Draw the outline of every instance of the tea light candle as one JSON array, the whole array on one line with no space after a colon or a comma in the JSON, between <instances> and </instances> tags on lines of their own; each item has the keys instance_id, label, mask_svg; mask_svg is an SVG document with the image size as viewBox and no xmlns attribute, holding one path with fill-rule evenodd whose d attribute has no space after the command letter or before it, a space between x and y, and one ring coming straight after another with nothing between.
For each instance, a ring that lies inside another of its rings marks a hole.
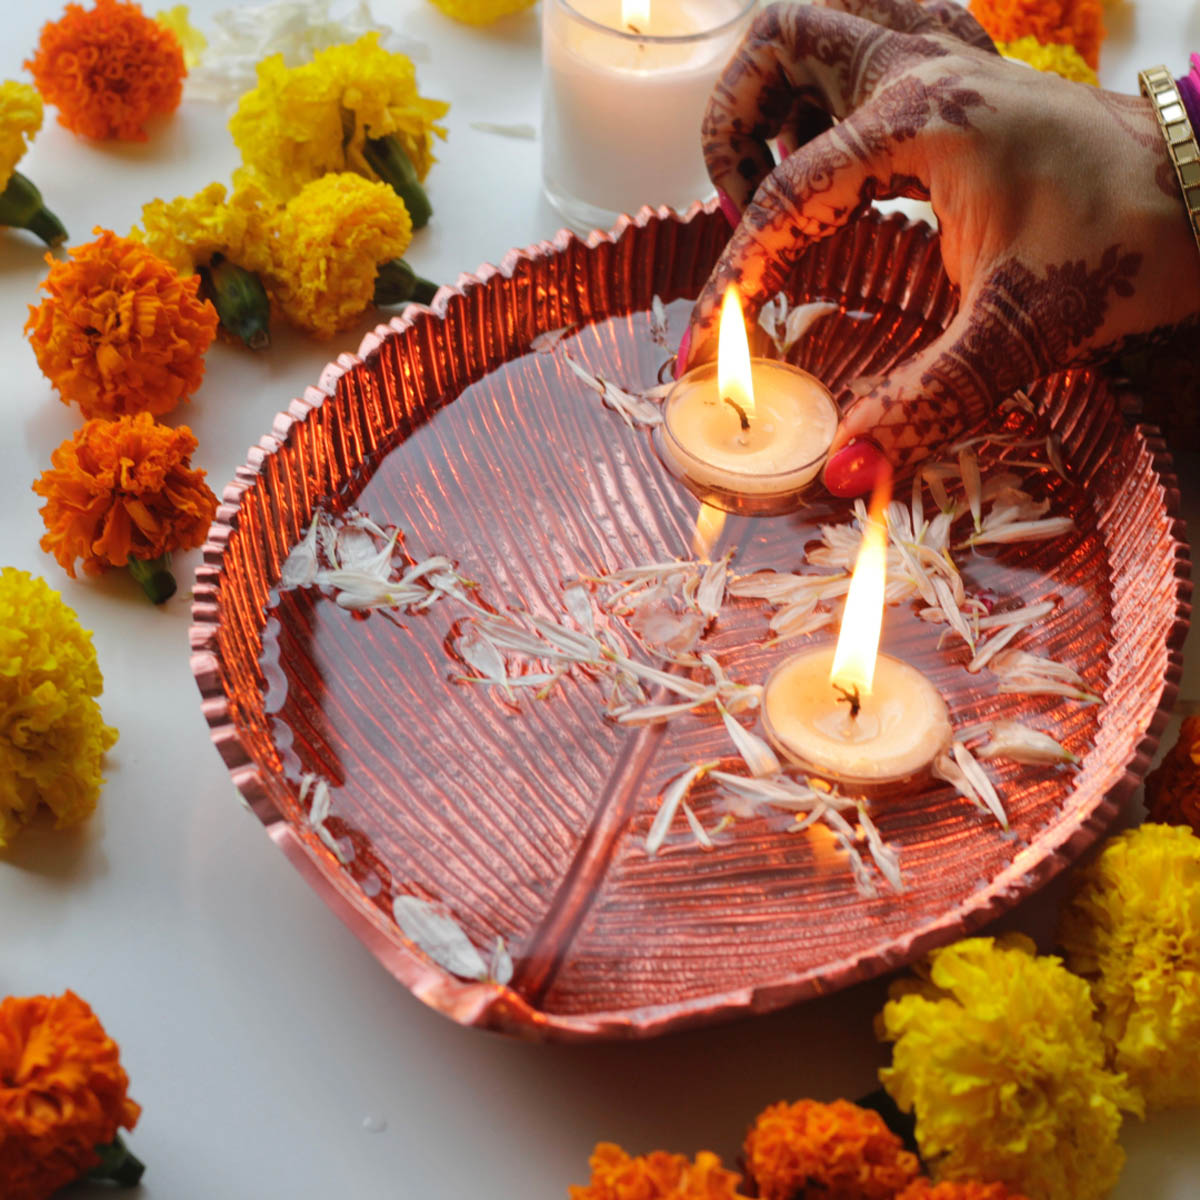
<instances>
[{"instance_id":1,"label":"tea light candle","mask_svg":"<svg viewBox=\"0 0 1200 1200\"><path fill-rule=\"evenodd\" d=\"M882 516L888 497L876 495L854 569L837 646L817 646L786 659L767 679L762 698L764 723L770 740L783 755L819 776L859 789L922 776L951 743L952 729L946 704L932 684L916 669L892 657L878 654L886 577L886 538Z\"/></svg>"},{"instance_id":2,"label":"tea light candle","mask_svg":"<svg viewBox=\"0 0 1200 1200\"><path fill-rule=\"evenodd\" d=\"M574 227L581 230L611 225L619 215L649 204L682 208L713 193L701 152L700 129L708 99L718 76L748 25L755 3L744 0L545 0L543 7L543 183L547 196Z\"/></svg>"},{"instance_id":3,"label":"tea light candle","mask_svg":"<svg viewBox=\"0 0 1200 1200\"><path fill-rule=\"evenodd\" d=\"M837 427L838 411L830 393L816 378L784 361L750 358L742 313L735 288L729 289L722 306L717 365L705 364L685 374L673 387L664 404L661 448L668 465L710 503L736 507L739 498L763 501L784 500L802 491L820 472Z\"/></svg>"},{"instance_id":4,"label":"tea light candle","mask_svg":"<svg viewBox=\"0 0 1200 1200\"><path fill-rule=\"evenodd\" d=\"M952 739L947 706L934 686L915 668L886 654L877 657L871 694L860 696L860 709L852 716L850 704L831 684L834 647L824 644L787 658L768 678L763 695L764 723L770 740L784 756L822 778L856 787L904 780L925 774L936 757L946 751Z\"/></svg>"}]
</instances>

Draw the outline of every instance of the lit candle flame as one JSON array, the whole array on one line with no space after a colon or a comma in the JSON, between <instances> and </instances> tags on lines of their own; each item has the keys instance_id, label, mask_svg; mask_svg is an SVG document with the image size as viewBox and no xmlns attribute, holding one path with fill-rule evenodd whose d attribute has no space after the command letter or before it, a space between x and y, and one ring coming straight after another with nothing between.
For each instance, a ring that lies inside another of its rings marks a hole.
<instances>
[{"instance_id":1,"label":"lit candle flame","mask_svg":"<svg viewBox=\"0 0 1200 1200\"><path fill-rule=\"evenodd\" d=\"M862 697L870 696L880 640L885 599L887 538L885 520L885 511L890 499L890 474L876 485L847 596L830 678L833 685Z\"/></svg>"},{"instance_id":2,"label":"lit candle flame","mask_svg":"<svg viewBox=\"0 0 1200 1200\"><path fill-rule=\"evenodd\" d=\"M621 20L622 26L641 33L647 32L650 20L650 0L621 0Z\"/></svg>"},{"instance_id":3,"label":"lit candle flame","mask_svg":"<svg viewBox=\"0 0 1200 1200\"><path fill-rule=\"evenodd\" d=\"M748 420L754 417L755 407L749 349L744 317L737 288L730 284L724 295L720 319L718 343L718 390L721 401L731 400Z\"/></svg>"},{"instance_id":4,"label":"lit candle flame","mask_svg":"<svg viewBox=\"0 0 1200 1200\"><path fill-rule=\"evenodd\" d=\"M712 553L723 530L726 520L726 511L701 501L693 539L693 551L696 558L701 561L712 561Z\"/></svg>"}]
</instances>

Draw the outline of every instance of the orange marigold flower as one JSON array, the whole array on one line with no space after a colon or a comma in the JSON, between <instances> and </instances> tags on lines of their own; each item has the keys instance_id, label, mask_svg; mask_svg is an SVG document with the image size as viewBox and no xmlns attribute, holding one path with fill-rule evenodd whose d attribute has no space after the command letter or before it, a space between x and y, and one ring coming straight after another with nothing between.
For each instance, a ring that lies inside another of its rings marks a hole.
<instances>
[{"instance_id":1,"label":"orange marigold flower","mask_svg":"<svg viewBox=\"0 0 1200 1200\"><path fill-rule=\"evenodd\" d=\"M1103 0L971 0L969 10L997 43L1013 42L1027 36L1034 36L1042 45L1057 44L1073 46L1093 70L1098 70L1100 47L1107 34L1103 24Z\"/></svg>"},{"instance_id":2,"label":"orange marigold flower","mask_svg":"<svg viewBox=\"0 0 1200 1200\"><path fill-rule=\"evenodd\" d=\"M24 63L43 98L59 110L58 121L73 132L97 139L147 140L143 124L153 115L172 113L180 101L186 68L180 40L169 28L146 16L139 5L118 0L97 0L90 11L69 2L60 20L44 25L34 57Z\"/></svg>"},{"instance_id":3,"label":"orange marigold flower","mask_svg":"<svg viewBox=\"0 0 1200 1200\"><path fill-rule=\"evenodd\" d=\"M1024 1195L1011 1191L1002 1183L957 1182L947 1181L936 1184L925 1178L919 1178L895 1196L895 1200L1028 1200Z\"/></svg>"},{"instance_id":4,"label":"orange marigold flower","mask_svg":"<svg viewBox=\"0 0 1200 1200\"><path fill-rule=\"evenodd\" d=\"M589 1159L592 1175L591 1182L585 1186L569 1186L569 1200L746 1200L736 1190L741 1177L721 1167L719 1156L702 1150L693 1162L685 1156L659 1151L635 1158L613 1143L598 1143Z\"/></svg>"},{"instance_id":5,"label":"orange marigold flower","mask_svg":"<svg viewBox=\"0 0 1200 1200\"><path fill-rule=\"evenodd\" d=\"M1177 742L1158 767L1147 776L1145 783L1145 801L1150 821L1167 824L1188 826L1200 836L1200 717L1187 717L1182 723Z\"/></svg>"},{"instance_id":6,"label":"orange marigold flower","mask_svg":"<svg viewBox=\"0 0 1200 1200\"><path fill-rule=\"evenodd\" d=\"M131 559L154 560L176 549L194 548L202 543L216 510L217 499L204 481L204 471L190 468L190 457L198 442L187 426L174 429L156 424L147 413L111 421L92 419L53 452L52 465L32 486L47 501L40 511L47 530L40 543L74 577L77 558L89 574L124 565Z\"/></svg>"},{"instance_id":7,"label":"orange marigold flower","mask_svg":"<svg viewBox=\"0 0 1200 1200\"><path fill-rule=\"evenodd\" d=\"M31 306L25 328L40 366L65 403L77 402L85 417L109 417L143 411L158 415L169 411L199 387L204 375L204 355L215 335L219 318L210 302L198 298L199 276L182 279L169 265L136 241L99 229L97 241L70 249L71 261L59 261L48 255L51 270L41 286L48 294L37 307Z\"/></svg>"},{"instance_id":8,"label":"orange marigold flower","mask_svg":"<svg viewBox=\"0 0 1200 1200\"><path fill-rule=\"evenodd\" d=\"M744 1162L763 1200L791 1200L796 1195L819 1194L826 1200L889 1200L919 1174L917 1157L904 1149L900 1138L890 1131L880 1115L841 1099L828 1104L802 1099L792 1104L781 1102L761 1112L745 1141Z\"/></svg>"},{"instance_id":9,"label":"orange marigold flower","mask_svg":"<svg viewBox=\"0 0 1200 1200\"><path fill-rule=\"evenodd\" d=\"M133 1129L141 1108L127 1096L128 1078L119 1061L119 1050L86 1003L69 990L60 997L10 997L0 1002L0 1193L8 1200L44 1200L100 1163L97 1148L113 1143L119 1128Z\"/></svg>"}]
</instances>

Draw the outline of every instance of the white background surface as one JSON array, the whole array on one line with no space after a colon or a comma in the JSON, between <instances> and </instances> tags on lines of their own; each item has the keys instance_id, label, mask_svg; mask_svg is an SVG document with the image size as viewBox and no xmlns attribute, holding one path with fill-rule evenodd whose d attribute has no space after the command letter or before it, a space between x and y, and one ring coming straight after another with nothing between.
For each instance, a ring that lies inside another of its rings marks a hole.
<instances>
[{"instance_id":1,"label":"white background surface","mask_svg":"<svg viewBox=\"0 0 1200 1200\"><path fill-rule=\"evenodd\" d=\"M596 1140L615 1139L633 1151L715 1149L731 1162L754 1113L777 1098L856 1096L872 1089L881 1055L870 1026L885 986L873 984L766 1018L640 1045L573 1047L527 1045L455 1026L424 1007L388 976L308 888L237 800L202 719L187 656L188 602L152 609L124 574L72 583L36 544L42 528L30 484L79 421L42 378L20 328L45 269L40 247L29 235L0 233L0 489L0 562L46 576L93 631L105 680L104 715L120 732L97 815L75 833L30 832L0 861L0 995L78 990L118 1040L144 1115L129 1143L149 1166L142 1194L162 1200L325 1200L332 1197L512 1198L564 1197L567 1182L586 1182L588 1153ZM539 123L538 11L478 31L456 25L419 0L375 0L376 15L431 46L431 60L418 69L424 92L451 100L450 137L428 182L436 217L407 255L426 276L443 281L554 233L560 223L539 196L538 145L473 131L472 120ZM56 125L53 114L21 169L35 180L78 243L98 224L126 233L147 199L191 193L236 165L223 108L188 102L144 144L86 144ZM189 422L201 442L197 457L218 493L277 412L376 321L323 346L277 330L272 350L259 356L217 344L201 391L170 419ZM1200 49L1200 13L1190 0L1142 0L1110 20L1116 32L1104 51L1103 79L1114 89L1136 92L1136 70L1162 61L1180 72L1188 49ZM1190 1111L1128 1129L1129 1166L1115 1195L1126 1200L1180 1200L1200 1194L1200 1117ZM6 3L0 78L16 78L44 20L59 15L57 2ZM1055 897L1044 893L1005 922L1036 930L1047 925ZM192 19L202 28L220 4L195 0ZM194 554L177 562L182 593L189 591Z\"/></svg>"}]
</instances>

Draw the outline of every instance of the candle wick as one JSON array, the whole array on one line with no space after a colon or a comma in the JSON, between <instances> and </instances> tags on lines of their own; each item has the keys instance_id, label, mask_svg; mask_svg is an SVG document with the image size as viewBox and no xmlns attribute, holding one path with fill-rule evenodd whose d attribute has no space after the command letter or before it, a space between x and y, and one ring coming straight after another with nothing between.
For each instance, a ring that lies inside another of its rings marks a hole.
<instances>
[{"instance_id":1,"label":"candle wick","mask_svg":"<svg viewBox=\"0 0 1200 1200\"><path fill-rule=\"evenodd\" d=\"M641 36L642 32L638 27L631 22L627 23L627 28L636 35Z\"/></svg>"},{"instance_id":2,"label":"candle wick","mask_svg":"<svg viewBox=\"0 0 1200 1200\"><path fill-rule=\"evenodd\" d=\"M723 397L724 402L732 407L739 417L740 427L742 431L749 431L750 427L750 422L747 414L743 407L730 397Z\"/></svg>"},{"instance_id":3,"label":"candle wick","mask_svg":"<svg viewBox=\"0 0 1200 1200\"><path fill-rule=\"evenodd\" d=\"M849 706L849 715L851 720L855 720L861 711L862 704L858 686L854 684L848 689L835 682L831 685L839 694L838 702L846 702Z\"/></svg>"}]
</instances>

